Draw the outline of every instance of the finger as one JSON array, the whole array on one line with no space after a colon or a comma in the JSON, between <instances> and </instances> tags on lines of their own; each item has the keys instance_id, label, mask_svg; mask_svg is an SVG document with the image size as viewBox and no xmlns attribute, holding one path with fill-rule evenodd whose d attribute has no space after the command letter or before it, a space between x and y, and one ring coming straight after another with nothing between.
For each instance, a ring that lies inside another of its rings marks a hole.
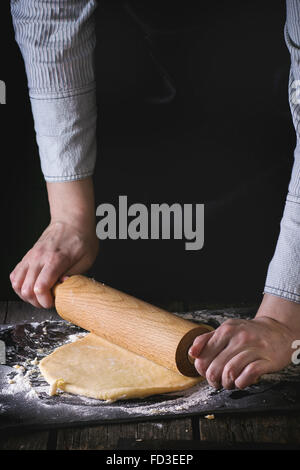
<instances>
[{"instance_id":1,"label":"finger","mask_svg":"<svg viewBox=\"0 0 300 470\"><path fill-rule=\"evenodd\" d=\"M196 358L195 363L195 367L198 372L201 376L206 377L207 371L211 364L218 355L227 347L230 340L229 336L221 332L223 331L218 329L214 333L209 339L206 344L202 350L200 355Z\"/></svg>"},{"instance_id":2,"label":"finger","mask_svg":"<svg viewBox=\"0 0 300 470\"><path fill-rule=\"evenodd\" d=\"M40 273L37 279L34 287L34 291L37 298L40 304L45 308L50 308L53 304L53 296L51 290L54 285L66 270L68 268L69 264L68 258L61 256L52 256L52 261L45 264Z\"/></svg>"},{"instance_id":3,"label":"finger","mask_svg":"<svg viewBox=\"0 0 300 470\"><path fill-rule=\"evenodd\" d=\"M20 263L18 263L14 268L9 275L9 277L12 284L15 278L16 273L18 269Z\"/></svg>"},{"instance_id":4,"label":"finger","mask_svg":"<svg viewBox=\"0 0 300 470\"><path fill-rule=\"evenodd\" d=\"M51 292L51 287L53 286L47 284L47 281L39 281L40 276L39 276L34 287L34 291L37 299L43 308L50 308L52 307L54 303L53 296Z\"/></svg>"},{"instance_id":5,"label":"finger","mask_svg":"<svg viewBox=\"0 0 300 470\"><path fill-rule=\"evenodd\" d=\"M21 293L21 289L28 270L28 264L23 263L19 263L15 268L11 274L10 277L13 289L14 289L17 294L21 297L22 297Z\"/></svg>"},{"instance_id":6,"label":"finger","mask_svg":"<svg viewBox=\"0 0 300 470\"><path fill-rule=\"evenodd\" d=\"M215 330L209 333L202 335L196 339L194 344L191 350L192 355L195 357L201 356L203 355L202 351L204 347L206 352L209 356L211 352L214 357L217 350L219 352L225 348L232 337L236 333L236 329L239 323L240 322L234 321L226 321ZM202 340L202 336L207 337ZM199 344L199 350L196 349ZM208 338L208 342L204 340ZM205 343L203 346L203 342Z\"/></svg>"},{"instance_id":7,"label":"finger","mask_svg":"<svg viewBox=\"0 0 300 470\"><path fill-rule=\"evenodd\" d=\"M260 376L268 372L271 372L270 366L270 362L265 359L261 359L250 363L245 367L239 376L235 381L236 388L243 389L253 384L258 382Z\"/></svg>"},{"instance_id":8,"label":"finger","mask_svg":"<svg viewBox=\"0 0 300 470\"><path fill-rule=\"evenodd\" d=\"M196 358L198 357L208 341L214 333L214 331L211 332L203 334L195 338L195 339L192 346L190 348L188 353L191 357Z\"/></svg>"},{"instance_id":9,"label":"finger","mask_svg":"<svg viewBox=\"0 0 300 470\"><path fill-rule=\"evenodd\" d=\"M238 377L246 366L251 363L259 359L259 356L257 352L253 350L243 350L233 355L231 359L228 358L228 360L224 366L221 378L221 382L224 388L230 389L235 387L235 382Z\"/></svg>"},{"instance_id":10,"label":"finger","mask_svg":"<svg viewBox=\"0 0 300 470\"><path fill-rule=\"evenodd\" d=\"M233 345L230 341L226 348L222 350L219 354L216 355L214 359L210 364L206 371L205 375L206 379L210 385L216 388L220 388L223 384L222 379L222 375L227 363L241 351L241 346L237 345ZM226 384L228 388L234 388L234 380L233 382L229 376Z\"/></svg>"},{"instance_id":11,"label":"finger","mask_svg":"<svg viewBox=\"0 0 300 470\"><path fill-rule=\"evenodd\" d=\"M21 294L23 299L38 308L42 307L40 303L38 301L34 292L34 286L37 278L41 270L41 268L40 264L32 264L34 265L30 265L27 271L21 290Z\"/></svg>"}]
</instances>

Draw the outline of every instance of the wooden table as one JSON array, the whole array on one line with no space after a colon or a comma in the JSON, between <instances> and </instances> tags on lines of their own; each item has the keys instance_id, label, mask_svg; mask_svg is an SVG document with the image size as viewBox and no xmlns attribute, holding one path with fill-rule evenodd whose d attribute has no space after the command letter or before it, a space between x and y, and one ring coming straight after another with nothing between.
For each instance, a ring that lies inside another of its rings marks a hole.
<instances>
[{"instance_id":1,"label":"wooden table","mask_svg":"<svg viewBox=\"0 0 300 470\"><path fill-rule=\"evenodd\" d=\"M181 419L139 422L133 423L98 425L28 433L19 433L0 435L0 449L15 450L43 450L50 449L71 450L75 449L86 450L90 449L109 450L139 448L174 449L182 449L209 448L219 446L237 448L242 445L266 445L280 447L300 445L300 412L290 414L265 412L258 414L246 414L218 415L210 421L203 416L198 416ZM0 324L14 324L28 322L60 319L54 309L50 310L40 310L22 302L0 302Z\"/></svg>"}]
</instances>

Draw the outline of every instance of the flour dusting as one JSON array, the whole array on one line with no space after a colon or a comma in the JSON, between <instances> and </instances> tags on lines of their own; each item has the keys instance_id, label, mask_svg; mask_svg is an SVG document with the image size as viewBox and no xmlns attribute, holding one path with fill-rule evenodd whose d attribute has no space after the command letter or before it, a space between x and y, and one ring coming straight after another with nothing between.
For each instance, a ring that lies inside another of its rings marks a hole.
<instances>
[{"instance_id":1,"label":"flour dusting","mask_svg":"<svg viewBox=\"0 0 300 470\"><path fill-rule=\"evenodd\" d=\"M207 415L213 410L226 408L228 401L233 408L235 403L239 406L238 402L230 398L239 397L239 391L217 391L211 387L204 381L185 391L175 392L139 399L113 401L104 401L59 391L56 396L49 396L49 385L42 376L39 369L39 362L56 348L65 344L76 341L88 333L84 330L67 322L59 321L46 321L41 323L37 322L5 327L0 332L0 339L4 340L6 345L7 361L5 366L0 366L0 412L1 418L12 415L19 416L22 421L30 418L31 422L42 423L89 422L100 422L112 420L133 419L140 416L156 417L183 415L203 412ZM277 373L263 375L261 382L243 391L244 395L258 397L257 401L263 407L268 406L268 398L263 394L264 390L271 389L274 385L300 382L300 367L292 365ZM200 311L202 312L189 312L179 316L198 322L207 323L216 327L228 318L251 318L246 311L239 317L234 311L218 312ZM283 399L286 403L286 391ZM24 411L27 418L22 418Z\"/></svg>"}]
</instances>

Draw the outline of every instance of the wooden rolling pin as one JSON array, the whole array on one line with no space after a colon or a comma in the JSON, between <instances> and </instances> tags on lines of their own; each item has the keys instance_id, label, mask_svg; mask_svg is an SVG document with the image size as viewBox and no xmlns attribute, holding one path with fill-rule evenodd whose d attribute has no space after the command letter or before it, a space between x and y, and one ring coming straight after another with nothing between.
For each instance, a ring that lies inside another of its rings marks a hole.
<instances>
[{"instance_id":1,"label":"wooden rolling pin","mask_svg":"<svg viewBox=\"0 0 300 470\"><path fill-rule=\"evenodd\" d=\"M120 346L174 371L179 372L186 376L193 377L198 375L194 367L192 359L188 355L188 350L197 336L212 330L208 325L200 325L184 319L136 298L112 288L94 280L81 275L75 275L68 278L62 283L55 286L54 290L56 310L61 317Z\"/></svg>"}]
</instances>

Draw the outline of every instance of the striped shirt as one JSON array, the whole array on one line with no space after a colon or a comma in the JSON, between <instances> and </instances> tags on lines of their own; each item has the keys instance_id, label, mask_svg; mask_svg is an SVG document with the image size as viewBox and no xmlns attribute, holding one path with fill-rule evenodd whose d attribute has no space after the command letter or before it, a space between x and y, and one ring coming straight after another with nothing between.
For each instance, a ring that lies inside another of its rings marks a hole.
<instances>
[{"instance_id":1,"label":"striped shirt","mask_svg":"<svg viewBox=\"0 0 300 470\"><path fill-rule=\"evenodd\" d=\"M16 40L23 56L27 75L29 92L42 170L46 181L52 182L77 180L92 175L96 158L96 123L97 111L96 106L94 52L96 42L94 13L97 5L96 0L11 0L11 10Z\"/></svg>"},{"instance_id":2,"label":"striped shirt","mask_svg":"<svg viewBox=\"0 0 300 470\"><path fill-rule=\"evenodd\" d=\"M11 9L16 40L23 56L28 80L28 85L42 170L46 181L73 181L92 175L96 157L96 121L95 70L93 57L95 45L95 35L94 14L97 4L97 0L11 0ZM284 33L287 46L291 56L291 65L289 87L290 106L297 137L294 162L285 208L281 223L281 229L274 256L269 266L264 292L300 303L300 92L300 46L300 0L286 0L287 15Z\"/></svg>"}]
</instances>

